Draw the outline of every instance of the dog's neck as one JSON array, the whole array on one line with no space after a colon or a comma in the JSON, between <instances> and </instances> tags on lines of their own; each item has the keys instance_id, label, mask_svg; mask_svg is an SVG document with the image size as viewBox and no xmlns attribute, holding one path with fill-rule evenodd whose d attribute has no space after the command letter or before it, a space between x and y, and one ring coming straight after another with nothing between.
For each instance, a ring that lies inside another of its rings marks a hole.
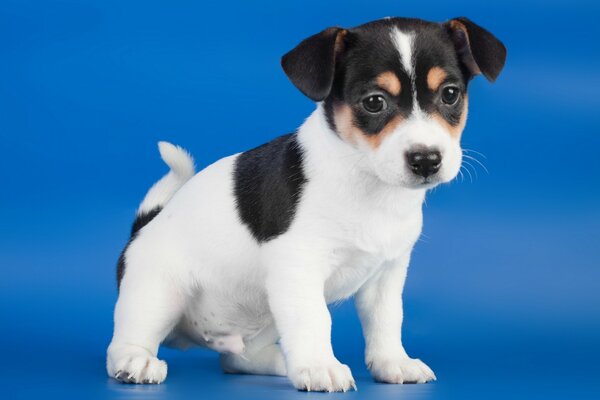
<instances>
[{"instance_id":1,"label":"dog's neck","mask_svg":"<svg viewBox=\"0 0 600 400\"><path fill-rule=\"evenodd\" d=\"M401 203L403 209L415 207L421 207L425 195L426 189L414 189L386 183L379 179L370 166L368 156L343 140L332 130L327 122L322 104L318 104L317 108L306 120L298 130L298 140L304 151L303 157L305 174L309 180L320 180L326 185L334 186L351 193L353 197L377 198L378 203L394 205Z\"/></svg>"}]
</instances>

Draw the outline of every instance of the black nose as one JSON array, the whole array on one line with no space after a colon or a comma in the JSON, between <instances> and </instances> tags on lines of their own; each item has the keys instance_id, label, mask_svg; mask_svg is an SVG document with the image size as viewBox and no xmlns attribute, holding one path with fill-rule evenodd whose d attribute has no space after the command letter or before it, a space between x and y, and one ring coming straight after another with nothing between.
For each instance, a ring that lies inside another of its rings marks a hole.
<instances>
[{"instance_id":1,"label":"black nose","mask_svg":"<svg viewBox=\"0 0 600 400\"><path fill-rule=\"evenodd\" d=\"M407 163L412 172L425 178L438 172L441 166L442 157L439 151L435 150L430 150L422 149L424 150L410 151L406 153L406 157Z\"/></svg>"}]
</instances>

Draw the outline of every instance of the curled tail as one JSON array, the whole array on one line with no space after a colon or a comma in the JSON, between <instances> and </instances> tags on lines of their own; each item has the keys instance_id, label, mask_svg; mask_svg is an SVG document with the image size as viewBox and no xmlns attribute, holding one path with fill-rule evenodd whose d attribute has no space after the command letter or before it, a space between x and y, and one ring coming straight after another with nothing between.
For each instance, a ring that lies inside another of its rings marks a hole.
<instances>
[{"instance_id":1,"label":"curled tail","mask_svg":"<svg viewBox=\"0 0 600 400\"><path fill-rule=\"evenodd\" d=\"M170 171L152 186L147 193L140 205L137 211L136 217L131 230L131 237L128 244L120 255L117 268L117 278L119 285L125 271L126 257L126 252L129 245L134 239L138 231L150 222L157 215L173 196L195 173L194 161L192 157L185 149L167 142L163 141L157 143L162 160L170 167Z\"/></svg>"},{"instance_id":2,"label":"curled tail","mask_svg":"<svg viewBox=\"0 0 600 400\"><path fill-rule=\"evenodd\" d=\"M167 142L162 141L158 143L160 155L164 162L170 167L170 171L151 187L140 205L137 212L138 219L145 214L151 213L157 209L162 209L175 193L194 175L195 171L194 161L190 154L182 148Z\"/></svg>"}]
</instances>

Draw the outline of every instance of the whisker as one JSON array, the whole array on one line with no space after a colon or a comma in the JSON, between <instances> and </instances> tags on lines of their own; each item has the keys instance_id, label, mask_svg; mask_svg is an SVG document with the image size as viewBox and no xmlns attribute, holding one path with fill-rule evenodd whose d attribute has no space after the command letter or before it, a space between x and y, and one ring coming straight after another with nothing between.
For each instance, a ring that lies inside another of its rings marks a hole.
<instances>
[{"instance_id":1,"label":"whisker","mask_svg":"<svg viewBox=\"0 0 600 400\"><path fill-rule=\"evenodd\" d=\"M459 169L459 173L461 178L461 183L464 182L464 175L461 169Z\"/></svg>"},{"instance_id":2,"label":"whisker","mask_svg":"<svg viewBox=\"0 0 600 400\"><path fill-rule=\"evenodd\" d=\"M483 163L474 157L464 154L463 153L463 157L467 158L476 162L482 167L487 174L489 174L489 172L488 170Z\"/></svg>"},{"instance_id":3,"label":"whisker","mask_svg":"<svg viewBox=\"0 0 600 400\"><path fill-rule=\"evenodd\" d=\"M461 165L461 169L463 169L464 168L467 173L468 174L470 178L470 182L473 183L473 177L471 173L466 167L467 166Z\"/></svg>"},{"instance_id":4,"label":"whisker","mask_svg":"<svg viewBox=\"0 0 600 400\"><path fill-rule=\"evenodd\" d=\"M463 164L466 164L466 166L470 166L472 168L476 178L478 178L478 174L476 169L472 164L465 160L463 160Z\"/></svg>"},{"instance_id":5,"label":"whisker","mask_svg":"<svg viewBox=\"0 0 600 400\"><path fill-rule=\"evenodd\" d=\"M487 155L486 157L483 153L470 149L463 149L464 152L468 152L477 154L483 157L483 158L487 159Z\"/></svg>"}]
</instances>

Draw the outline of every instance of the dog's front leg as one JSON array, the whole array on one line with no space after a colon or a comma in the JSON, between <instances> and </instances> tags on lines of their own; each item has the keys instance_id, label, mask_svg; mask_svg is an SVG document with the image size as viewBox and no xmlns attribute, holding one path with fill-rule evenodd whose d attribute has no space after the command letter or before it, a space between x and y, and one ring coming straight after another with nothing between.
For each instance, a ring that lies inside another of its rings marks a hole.
<instances>
[{"instance_id":1,"label":"dog's front leg","mask_svg":"<svg viewBox=\"0 0 600 400\"><path fill-rule=\"evenodd\" d=\"M428 366L418 359L413 359L408 356L402 344L401 331L403 317L402 300L402 294L409 261L409 255L384 266L380 272L366 283L358 292L355 301L363 328L366 346L365 355L365 361L375 380L387 383L424 383L436 379L434 374Z\"/></svg>"},{"instance_id":2,"label":"dog's front leg","mask_svg":"<svg viewBox=\"0 0 600 400\"><path fill-rule=\"evenodd\" d=\"M349 367L338 361L334 355L331 343L331 318L327 306L324 291L324 284L326 275L323 263L313 257L309 259L304 255L297 253L293 254L281 252L281 257L275 257L273 251L266 261L268 265L267 288L270 308L275 320L280 337L280 342L286 361L288 377L297 389L311 391L346 391L356 387Z\"/></svg>"}]
</instances>

